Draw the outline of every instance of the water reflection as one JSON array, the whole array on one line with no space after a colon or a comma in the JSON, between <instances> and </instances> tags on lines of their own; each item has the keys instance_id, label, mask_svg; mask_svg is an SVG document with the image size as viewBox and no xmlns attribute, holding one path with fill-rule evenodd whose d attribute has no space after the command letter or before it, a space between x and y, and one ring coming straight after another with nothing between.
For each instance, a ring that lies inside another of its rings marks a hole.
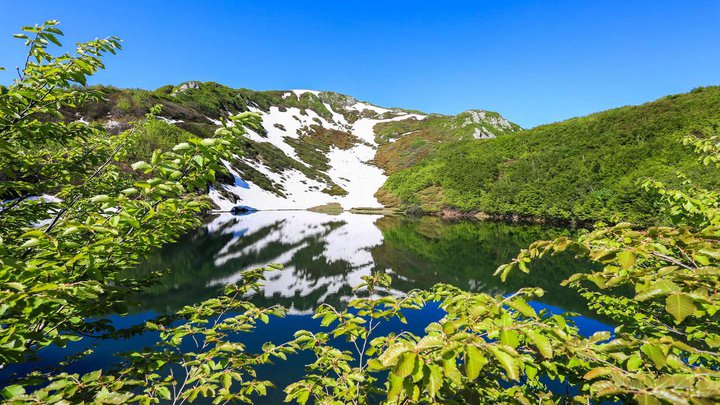
<instances>
[{"instance_id":1,"label":"water reflection","mask_svg":"<svg viewBox=\"0 0 720 405\"><path fill-rule=\"evenodd\" d=\"M138 298L135 313L124 316L111 315L110 319L117 329L139 324L161 313L175 312L179 308L219 295L227 284L237 282L242 271L272 263L282 263L286 269L269 273L264 292L253 299L261 305L282 304L290 309L290 316L259 326L256 332L242 337L249 351L257 351L266 340L279 344L290 340L297 329L320 331L319 321L309 315L320 302L342 305L352 297L352 287L360 283L360 277L375 271L392 272L396 295L414 288L426 289L437 283L449 283L468 290L502 294L527 286L538 286L548 291L541 301L532 303L536 308L547 308L554 312L571 311L586 315L576 319L580 332L587 335L610 327L595 320L572 291L558 286L567 276L589 266L565 254L533 263L530 274L515 272L505 284L492 274L499 265L508 261L534 240L568 234L570 230L537 226L484 222L446 222L430 217L416 219L344 213L336 216L304 211L260 212L245 216L220 215L210 220L208 224L159 251L131 273L139 277L151 271L167 270L167 274ZM76 353L95 345L95 352L64 368L70 373L84 373L116 364L119 359L114 353L138 350L156 341L158 333L148 333L127 339L109 340L86 339L71 343L63 350L52 346L41 350L39 361L9 367L0 371L0 383L33 370L54 366L66 355ZM259 378L267 378L280 388L302 378L305 365L313 361L309 353L303 352L275 366L266 366L258 368ZM420 310L407 312L408 325L401 325L397 319L383 324L378 333L386 333L403 328L419 335L428 323L440 319L444 314L434 303ZM282 403L284 396L281 389L271 390L261 403Z\"/></svg>"},{"instance_id":2,"label":"water reflection","mask_svg":"<svg viewBox=\"0 0 720 405\"><path fill-rule=\"evenodd\" d=\"M506 262L534 240L566 234L571 231L532 225L515 225L491 222L446 222L430 217L416 219L345 213L335 216L305 211L270 211L244 216L221 215L213 219L208 225L160 251L135 271L143 273L152 270L170 269L168 275L139 299L143 308L167 312L218 294L224 285L238 281L242 271L271 263L282 263L286 269L269 273L263 295L255 299L260 303L283 304L296 314L309 313L321 302L341 305L352 297L352 287L360 282L360 277L375 271L387 271L394 275L394 286L398 293L415 288L429 288L436 283L448 283L469 290L501 294L527 286L539 286L549 292L542 300L547 304L582 313L587 312L572 292L559 286L560 281L587 265L566 256L555 257L535 263L530 274L514 273L505 284L492 274L499 265Z\"/></svg>"}]
</instances>

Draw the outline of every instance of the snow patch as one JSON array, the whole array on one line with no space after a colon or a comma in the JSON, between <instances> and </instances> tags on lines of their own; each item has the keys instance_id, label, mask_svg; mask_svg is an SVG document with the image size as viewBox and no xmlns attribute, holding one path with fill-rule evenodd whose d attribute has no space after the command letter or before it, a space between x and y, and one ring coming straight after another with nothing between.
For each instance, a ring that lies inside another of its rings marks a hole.
<instances>
[{"instance_id":1,"label":"snow patch","mask_svg":"<svg viewBox=\"0 0 720 405\"><path fill-rule=\"evenodd\" d=\"M350 109L356 110L360 112L367 110L373 111L379 114L383 114L384 113L394 111L389 109L388 109L372 105L372 104L362 102L358 102L350 107Z\"/></svg>"},{"instance_id":2,"label":"snow patch","mask_svg":"<svg viewBox=\"0 0 720 405\"><path fill-rule=\"evenodd\" d=\"M296 90L292 90L292 91L296 96L299 100L301 96L306 93L310 93L316 96L320 95L320 91L311 90L305 89L294 89Z\"/></svg>"},{"instance_id":3,"label":"snow patch","mask_svg":"<svg viewBox=\"0 0 720 405\"><path fill-rule=\"evenodd\" d=\"M346 196L337 197L334 202L340 203L345 209L356 207L382 208L382 206L373 195L382 186L387 178L381 169L368 162L374 157L376 149L366 145L358 145L350 149L344 150L333 148L328 154L330 169L327 173L333 181L348 192Z\"/></svg>"},{"instance_id":4,"label":"snow patch","mask_svg":"<svg viewBox=\"0 0 720 405\"><path fill-rule=\"evenodd\" d=\"M426 115L416 114L404 114L391 118L385 119L361 118L355 122L352 128L352 133L364 141L376 147L374 127L378 123L411 119L421 120L426 118Z\"/></svg>"},{"instance_id":5,"label":"snow patch","mask_svg":"<svg viewBox=\"0 0 720 405\"><path fill-rule=\"evenodd\" d=\"M172 124L182 123L185 121L181 120L178 120L165 117L161 116L157 116L158 119L165 122L165 123ZM219 125L218 123L217 125Z\"/></svg>"}]
</instances>

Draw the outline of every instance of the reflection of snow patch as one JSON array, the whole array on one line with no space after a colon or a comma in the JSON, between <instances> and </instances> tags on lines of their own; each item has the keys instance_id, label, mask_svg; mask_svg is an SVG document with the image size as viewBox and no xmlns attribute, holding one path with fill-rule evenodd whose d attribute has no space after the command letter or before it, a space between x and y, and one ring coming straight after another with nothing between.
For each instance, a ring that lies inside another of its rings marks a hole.
<instances>
[{"instance_id":1,"label":"reflection of snow patch","mask_svg":"<svg viewBox=\"0 0 720 405\"><path fill-rule=\"evenodd\" d=\"M267 297L279 296L289 298L297 296L306 297L318 291L324 292L317 301L322 302L345 287L353 287L362 282L361 276L370 275L375 267L371 252L373 248L382 244L383 238L381 231L373 224L381 215L361 215L346 213L336 216L304 211L286 212L258 212L247 216L237 217L227 214L220 215L207 225L208 232L235 235L241 230L244 236L232 238L215 256L215 266L222 266L238 258L264 257L260 254L280 245L288 247L274 257L245 266L233 275L212 280L209 285L214 286L235 283L241 280L243 271L264 266L271 263L279 263L285 265L286 269L267 272L263 295ZM330 263L341 262L347 264L349 271L345 273L318 277L305 274L305 269L297 269L293 263L294 256L307 247L309 239L314 239L325 246L317 260ZM250 244L243 246L242 240L271 229L272 231Z\"/></svg>"}]
</instances>

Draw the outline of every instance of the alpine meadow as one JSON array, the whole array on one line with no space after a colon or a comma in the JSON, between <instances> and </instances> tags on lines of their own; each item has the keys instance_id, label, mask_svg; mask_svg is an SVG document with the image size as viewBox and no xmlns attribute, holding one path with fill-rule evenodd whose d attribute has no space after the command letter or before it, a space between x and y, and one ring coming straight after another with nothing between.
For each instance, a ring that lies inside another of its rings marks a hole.
<instances>
[{"instance_id":1,"label":"alpine meadow","mask_svg":"<svg viewBox=\"0 0 720 405\"><path fill-rule=\"evenodd\" d=\"M101 84L132 45L115 36L68 45L58 20L22 27L12 45L25 52L18 60L1 60L11 75L0 76L0 398L7 404L185 404L189 403L406 404L715 404L720 397L720 86L701 86L685 92L525 129L509 114L474 107L455 113L426 112L411 107L385 107L339 92L301 89L257 90L192 79L151 89ZM376 42L370 52L396 58Z\"/></svg>"}]
</instances>

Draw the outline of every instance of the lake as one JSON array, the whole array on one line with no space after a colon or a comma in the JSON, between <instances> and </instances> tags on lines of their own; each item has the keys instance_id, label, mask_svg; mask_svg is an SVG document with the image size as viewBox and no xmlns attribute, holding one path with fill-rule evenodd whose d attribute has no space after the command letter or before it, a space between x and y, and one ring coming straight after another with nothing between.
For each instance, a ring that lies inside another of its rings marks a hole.
<instances>
[{"instance_id":1,"label":"lake","mask_svg":"<svg viewBox=\"0 0 720 405\"><path fill-rule=\"evenodd\" d=\"M181 308L221 294L225 285L237 282L243 271L272 263L282 263L286 269L268 272L263 293L252 299L259 304L281 304L289 309L289 315L282 319L273 319L244 340L251 351L267 341L281 343L290 339L297 329L320 330L319 322L311 318L313 310L320 303L342 306L352 298L352 288L373 271L385 271L393 276L392 293L401 294L414 288L427 289L438 283L451 284L466 290L505 294L523 287L541 287L547 292L540 300L531 304L536 308L547 308L554 312L570 311L579 314L575 319L583 335L611 328L601 319L596 319L573 291L560 286L560 282L571 274L590 268L590 264L578 261L566 254L543 259L532 265L530 275L515 271L504 284L492 274L498 266L512 259L519 251L535 240L571 234L573 230L543 226L471 221L445 222L435 217L410 218L401 216L366 215L346 213L331 215L306 211L265 211L243 216L223 214L214 217L204 226L159 251L131 273L138 275L168 269L159 283L148 287L146 293L136 298L136 304L129 315L109 317L117 328L138 324L159 314L171 313ZM109 366L116 360L115 353L152 345L158 335L150 333L121 340L100 340L86 339L70 345L70 352L93 346L94 353L66 367L69 372L85 372ZM304 364L313 360L307 352L290 358L277 366L262 367L259 376L270 378L280 389L272 390L262 403L279 403L284 396L280 388L302 377ZM13 373L23 373L41 366L56 364L69 352L50 347L42 350L40 361L10 367L0 373L4 382ZM419 311L408 311L408 328L419 334L428 323L442 318L442 312L434 305ZM402 327L398 321L384 324L381 333Z\"/></svg>"}]
</instances>

